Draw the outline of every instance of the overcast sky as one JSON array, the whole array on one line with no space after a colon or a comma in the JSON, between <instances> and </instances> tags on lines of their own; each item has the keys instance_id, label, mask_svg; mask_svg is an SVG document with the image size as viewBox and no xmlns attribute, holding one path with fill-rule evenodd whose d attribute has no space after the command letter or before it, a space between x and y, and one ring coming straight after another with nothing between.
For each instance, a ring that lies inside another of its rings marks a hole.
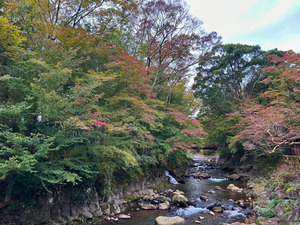
<instances>
[{"instance_id":1,"label":"overcast sky","mask_svg":"<svg viewBox=\"0 0 300 225\"><path fill-rule=\"evenodd\" d=\"M263 50L267 50L277 48L281 50L292 50L300 53L300 0L186 0L190 7L190 13L202 20L203 22L203 26L206 32L216 31L220 35L222 36L224 43L238 43L255 45L259 44Z\"/></svg>"}]
</instances>

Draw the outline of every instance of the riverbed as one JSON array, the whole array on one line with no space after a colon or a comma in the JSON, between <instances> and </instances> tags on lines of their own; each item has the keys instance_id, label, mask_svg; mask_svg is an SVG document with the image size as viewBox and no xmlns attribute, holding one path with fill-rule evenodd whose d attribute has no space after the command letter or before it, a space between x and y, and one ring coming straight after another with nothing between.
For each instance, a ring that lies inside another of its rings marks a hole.
<instances>
[{"instance_id":1,"label":"riverbed","mask_svg":"<svg viewBox=\"0 0 300 225\"><path fill-rule=\"evenodd\" d=\"M233 181L225 177L226 174L231 174L230 172L219 169L210 163L207 158L196 158L194 164L188 169L194 172L201 171L208 173L211 177L207 179L197 179L192 176L184 178L184 184L180 184L173 180L175 178L170 176L173 190L179 190L184 192L187 198L195 201L195 205L184 208L178 208L177 206L173 206L168 210L140 210L139 204L130 206L124 213L126 214L130 214L131 219L127 220L118 220L117 222L107 221L99 223L105 225L121 224L132 225L155 225L155 218L159 216L179 216L184 218L188 224L196 224L195 221L200 221L204 225L218 225L225 223L243 222L246 218L247 214L251 214L251 209L243 207L236 203L237 200L245 200L249 198L243 193L237 193L226 189L229 184L233 184L240 188L246 188L246 184L243 180ZM214 215L209 214L211 207L217 204L221 206L224 211L221 213L214 213ZM203 200L203 196L207 197L208 201ZM219 186L220 189L216 190L215 186Z\"/></svg>"}]
</instances>

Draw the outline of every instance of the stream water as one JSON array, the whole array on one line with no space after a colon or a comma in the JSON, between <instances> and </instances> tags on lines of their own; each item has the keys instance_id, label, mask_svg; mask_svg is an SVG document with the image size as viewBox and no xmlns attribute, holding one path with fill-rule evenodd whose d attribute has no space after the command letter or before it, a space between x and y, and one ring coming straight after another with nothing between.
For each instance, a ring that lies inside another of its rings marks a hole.
<instances>
[{"instance_id":1,"label":"stream water","mask_svg":"<svg viewBox=\"0 0 300 225\"><path fill-rule=\"evenodd\" d=\"M138 206L133 206L126 211L125 213L132 215L130 220L120 220L116 224L137 225L155 225L155 218L159 216L174 216L178 215L186 219L187 225L196 223L194 221L199 220L199 216L204 217L204 220L200 220L202 225L218 225L225 223L243 222L246 218L246 214L249 213L250 209L240 207L231 200L246 200L247 198L246 194L233 192L226 189L229 184L233 184L241 188L246 186L245 182L229 180L223 176L229 173L208 165L210 164L205 160L197 160L191 169L195 171L199 170L203 170L211 176L211 178L205 179L197 179L190 177L185 179L185 184L179 184L167 171L165 176L168 176L173 184L173 188L184 192L186 197L189 199L195 200L195 206L191 206L184 208L173 207L169 210L144 210L136 211ZM223 208L225 209L223 213L216 213L214 216L207 213L209 208L217 202L220 202ZM204 195L208 197L210 201L204 201L199 198ZM116 223L114 222L106 222L102 224L112 225ZM222 190L215 190L215 186L220 186ZM212 189L215 193L209 193Z\"/></svg>"}]
</instances>

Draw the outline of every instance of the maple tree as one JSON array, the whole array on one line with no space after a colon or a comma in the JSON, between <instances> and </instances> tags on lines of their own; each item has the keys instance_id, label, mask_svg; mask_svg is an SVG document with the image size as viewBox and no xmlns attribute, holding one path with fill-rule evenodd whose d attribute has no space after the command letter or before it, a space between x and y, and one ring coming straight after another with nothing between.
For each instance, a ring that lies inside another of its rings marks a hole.
<instances>
[{"instance_id":1,"label":"maple tree","mask_svg":"<svg viewBox=\"0 0 300 225\"><path fill-rule=\"evenodd\" d=\"M290 138L299 135L300 124L299 115L300 111L299 98L300 76L299 69L300 55L290 51L282 57L274 55L269 56L269 57L273 63L278 63L274 66L270 66L264 69L269 75L260 83L268 84L268 88L265 92L261 93L257 100L253 102L249 101L242 107L240 113L241 119L237 126L241 126L241 130L231 141L231 145L241 140L246 150L262 151L262 154L278 152L285 149L290 143ZM258 103L260 99L263 99L262 103L266 102L266 98L268 103L262 104Z\"/></svg>"}]
</instances>

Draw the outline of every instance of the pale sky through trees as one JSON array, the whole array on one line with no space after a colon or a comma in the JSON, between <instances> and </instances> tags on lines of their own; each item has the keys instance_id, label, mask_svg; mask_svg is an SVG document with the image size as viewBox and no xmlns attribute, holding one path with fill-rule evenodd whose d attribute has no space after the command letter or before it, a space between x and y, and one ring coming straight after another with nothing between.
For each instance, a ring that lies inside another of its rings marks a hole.
<instances>
[{"instance_id":1,"label":"pale sky through trees","mask_svg":"<svg viewBox=\"0 0 300 225\"><path fill-rule=\"evenodd\" d=\"M202 20L204 29L208 32L215 31L222 36L224 43L237 43L254 45L259 44L263 50L267 50L275 48L282 50L292 50L300 53L300 0L186 0L191 7L190 12L201 20Z\"/></svg>"}]
</instances>

